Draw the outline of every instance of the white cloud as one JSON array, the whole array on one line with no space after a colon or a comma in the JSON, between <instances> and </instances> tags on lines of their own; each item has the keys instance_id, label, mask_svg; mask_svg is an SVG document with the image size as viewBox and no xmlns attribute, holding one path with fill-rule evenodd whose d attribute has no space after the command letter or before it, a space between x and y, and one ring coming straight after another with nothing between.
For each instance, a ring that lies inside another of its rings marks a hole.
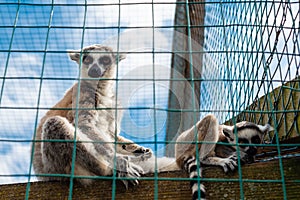
<instances>
[{"instance_id":1,"label":"white cloud","mask_svg":"<svg viewBox=\"0 0 300 200\"><path fill-rule=\"evenodd\" d=\"M1 105L2 109L0 109L0 139L18 137L18 139L31 139L34 132L34 125L36 120L37 114L38 100L40 99L39 107L52 107L64 93L69 84L73 84L69 81L51 81L59 84L49 84L49 81L43 80L43 85L41 93L39 95L40 79L32 79L41 77L42 62L43 58L41 54L25 53L17 53L11 55L7 71L6 77L13 77L13 79L6 79L4 83L3 92L1 99ZM57 93L61 91L61 94Z\"/></svg>"},{"instance_id":2,"label":"white cloud","mask_svg":"<svg viewBox=\"0 0 300 200\"><path fill-rule=\"evenodd\" d=\"M9 58L9 62L7 68L7 72L6 77L39 77L40 75L42 60L41 54L31 53L11 53Z\"/></svg>"},{"instance_id":3,"label":"white cloud","mask_svg":"<svg viewBox=\"0 0 300 200\"><path fill-rule=\"evenodd\" d=\"M0 169L0 184L5 184L23 182L27 182L28 178L30 163L31 146L27 143L15 142L1 142L0 151L1 168Z\"/></svg>"},{"instance_id":4,"label":"white cloud","mask_svg":"<svg viewBox=\"0 0 300 200\"><path fill-rule=\"evenodd\" d=\"M41 73L43 65L42 60L42 55L27 54L24 53L20 54L13 55L10 59L7 72L6 77L14 77L11 79L6 79L4 83L3 94L1 101L1 106L6 107L18 108L19 107L29 107L33 108L37 106L38 97L41 96L39 92ZM55 88L48 88L44 86L42 89L44 91L52 91L45 94L41 97L49 96L47 97L57 97L58 95ZM43 103L49 105L49 103L54 104L50 99L50 102L44 102L50 98L45 98ZM43 82L47 82L44 79Z\"/></svg>"},{"instance_id":5,"label":"white cloud","mask_svg":"<svg viewBox=\"0 0 300 200\"><path fill-rule=\"evenodd\" d=\"M100 6L96 4L95 5L89 4L87 8L87 15L86 26L100 27L106 27L110 26L117 27L118 25L128 27L135 27L156 26L160 26L164 25L165 21L172 20L174 17L175 4L157 4L143 3L139 2L136 4L130 4L135 2L133 1L122 1L121 3L127 3L120 6L116 4L110 3L113 5L102 5ZM154 23L153 19L152 10L154 13ZM175 2L175 0L167 2ZM82 18L82 14L78 16ZM162 1L156 1L158 3ZM161 2L166 2L165 0Z\"/></svg>"}]
</instances>

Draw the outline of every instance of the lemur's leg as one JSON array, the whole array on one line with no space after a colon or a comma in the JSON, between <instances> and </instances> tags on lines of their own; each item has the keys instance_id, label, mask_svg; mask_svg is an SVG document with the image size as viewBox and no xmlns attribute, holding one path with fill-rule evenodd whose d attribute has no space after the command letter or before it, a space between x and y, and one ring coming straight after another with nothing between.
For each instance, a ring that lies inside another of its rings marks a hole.
<instances>
[{"instance_id":1,"label":"lemur's leg","mask_svg":"<svg viewBox=\"0 0 300 200\"><path fill-rule=\"evenodd\" d=\"M150 148L146 148L137 144L132 141L121 136L118 136L117 139L118 139L117 150L118 153L126 155L133 155L138 157L142 160L144 160L150 158L152 155L152 151Z\"/></svg>"},{"instance_id":2,"label":"lemur's leg","mask_svg":"<svg viewBox=\"0 0 300 200\"><path fill-rule=\"evenodd\" d=\"M109 143L104 143L105 141L100 145L96 145L84 134L77 128L76 137L76 155L74 175L96 175L103 176L112 175L114 166L116 167L117 172L117 176L124 177L138 178L144 171L138 166L129 162L128 157L120 155L114 156L113 146ZM74 144L74 138L75 128L63 117L56 116L50 118L44 123L42 133L42 139L45 140L42 144L42 158L45 170L46 173L57 174L59 173L64 174L70 174L71 170ZM79 179L82 183L86 184L90 182L83 179ZM138 183L135 179L129 181L134 185ZM127 180L124 184L128 185ZM114 165L114 159L117 163ZM55 140L57 141L50 141Z\"/></svg>"},{"instance_id":3,"label":"lemur's leg","mask_svg":"<svg viewBox=\"0 0 300 200\"><path fill-rule=\"evenodd\" d=\"M221 166L226 173L230 170L234 170L237 166L237 159L236 154L233 153L233 154L226 158L222 158L215 156L215 150L216 144L220 139L220 135L224 136L223 135L223 133L220 133L219 125L218 121L214 115L209 115L204 118L196 125L198 128L198 141L202 141L203 143L200 148L199 153L199 158L201 163L203 164L210 165L214 165Z\"/></svg>"},{"instance_id":4,"label":"lemur's leg","mask_svg":"<svg viewBox=\"0 0 300 200\"><path fill-rule=\"evenodd\" d=\"M188 172L190 178L196 178L201 177L201 173L202 167L198 165L200 160L200 164L208 164L215 163L215 151L216 144L220 138L219 125L218 121L214 115L208 115L194 125L191 129L190 129L181 134L178 138L175 147L175 155L177 164ZM205 192L204 185L195 180L191 180L192 196L192 200L205 199ZM225 161L225 166L232 161L229 158L228 162ZM216 161L220 166L221 162Z\"/></svg>"},{"instance_id":5,"label":"lemur's leg","mask_svg":"<svg viewBox=\"0 0 300 200\"><path fill-rule=\"evenodd\" d=\"M183 161L188 159L190 157L196 157L197 154L200 161L204 159L214 151L216 143L219 139L218 128L218 121L214 115L208 115L196 123L196 125L184 132L179 136L175 145L175 155L178 166L179 165L182 169L184 164ZM196 140L198 145L196 149Z\"/></svg>"},{"instance_id":6,"label":"lemur's leg","mask_svg":"<svg viewBox=\"0 0 300 200\"><path fill-rule=\"evenodd\" d=\"M44 164L44 168L46 168L49 173L56 173L69 174L71 170L72 157L74 145L74 138L75 128L63 117L56 116L50 118L44 123L42 133L42 138L44 141L42 144L42 157ZM87 142L83 143L79 142L80 140L85 141L89 141L88 138L80 138L83 136L78 129L76 135L76 166L82 172L87 171L84 175L88 173L88 168L91 168L93 174L106 175L111 174L111 170L109 167L109 162L105 163L104 160L98 160L102 157L96 158L97 153L92 143ZM75 170L75 174L81 174ZM53 140L62 140L60 141L51 141Z\"/></svg>"}]
</instances>

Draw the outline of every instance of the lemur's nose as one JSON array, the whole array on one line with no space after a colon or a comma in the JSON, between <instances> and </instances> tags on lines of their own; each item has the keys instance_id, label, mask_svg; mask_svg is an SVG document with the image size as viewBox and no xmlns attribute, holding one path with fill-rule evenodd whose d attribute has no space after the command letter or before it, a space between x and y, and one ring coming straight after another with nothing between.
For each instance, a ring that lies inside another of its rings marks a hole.
<instances>
[{"instance_id":1,"label":"lemur's nose","mask_svg":"<svg viewBox=\"0 0 300 200\"><path fill-rule=\"evenodd\" d=\"M102 76L101 69L97 66L99 65L95 64L89 69L88 74L89 76L93 78L97 78Z\"/></svg>"},{"instance_id":2,"label":"lemur's nose","mask_svg":"<svg viewBox=\"0 0 300 200\"><path fill-rule=\"evenodd\" d=\"M257 148L256 148L252 146L250 146L248 150L247 149L246 153L253 156L256 155L257 151Z\"/></svg>"}]
</instances>

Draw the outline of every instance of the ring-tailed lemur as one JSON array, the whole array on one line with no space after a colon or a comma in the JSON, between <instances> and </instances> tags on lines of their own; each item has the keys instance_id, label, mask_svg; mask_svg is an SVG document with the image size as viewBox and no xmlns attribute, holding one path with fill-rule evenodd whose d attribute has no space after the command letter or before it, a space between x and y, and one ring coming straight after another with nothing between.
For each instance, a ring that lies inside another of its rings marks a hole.
<instances>
[{"instance_id":1,"label":"ring-tailed lemur","mask_svg":"<svg viewBox=\"0 0 300 200\"><path fill-rule=\"evenodd\" d=\"M113 174L113 169L116 169L118 177L129 177L129 183L134 185L139 184L137 180L140 174L155 172L155 159L151 150L138 145L132 141L118 135L120 131L120 123L122 115L115 98L115 94L113 86L116 75L116 64L126 57L122 54L115 54L110 47L99 45L92 45L77 51L69 51L69 57L80 65L82 79L71 87L60 101L50 110L45 115L40 121L36 133L34 145L34 155L33 166L39 180L61 180L72 172L72 164L74 161L74 175L89 176L109 176ZM158 161L158 171L163 170L179 170L174 159L168 158L161 158L156 160ZM81 183L86 184L90 183L92 179L78 179ZM47 176L47 174L62 174L62 177L56 176ZM122 180L126 187L128 186L128 181ZM72 160L74 151L76 154L75 161Z\"/></svg>"},{"instance_id":2,"label":"ring-tailed lemur","mask_svg":"<svg viewBox=\"0 0 300 200\"><path fill-rule=\"evenodd\" d=\"M241 144L239 154L242 163L247 163L253 161L254 157L257 152L257 147L252 144L260 144L263 139L263 135L269 131L274 130L268 123L264 126L259 125L249 122L241 122L236 124L235 126L219 125L215 115L209 115L205 117L190 129L182 133L178 138L175 147L175 153L176 161L179 167L186 170L189 174L189 177L195 179L201 176L201 170L198 163L206 165L210 165L221 166L225 172L236 169L238 165L237 162L238 156L236 151L237 143ZM205 199L205 190L203 184L200 184L200 191L198 188L198 184L197 180L191 180L192 198L193 200L200 199ZM227 147L234 149L228 154L228 149L225 156L219 154L223 154L222 145L218 145L216 150L216 142L223 142L233 144ZM198 151L199 159L196 158L196 151ZM198 145L196 148L195 139L196 137ZM235 132L237 132L238 142L236 139Z\"/></svg>"}]
</instances>

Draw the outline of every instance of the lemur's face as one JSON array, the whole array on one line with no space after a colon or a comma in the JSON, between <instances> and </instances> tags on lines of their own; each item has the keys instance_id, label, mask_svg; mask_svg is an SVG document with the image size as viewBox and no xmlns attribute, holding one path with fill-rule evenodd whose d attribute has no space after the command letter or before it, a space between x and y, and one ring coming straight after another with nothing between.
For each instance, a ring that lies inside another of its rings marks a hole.
<instances>
[{"instance_id":1,"label":"lemur's face","mask_svg":"<svg viewBox=\"0 0 300 200\"><path fill-rule=\"evenodd\" d=\"M257 144L261 144L263 140L264 135L273 129L268 123L264 126L259 125L249 122L243 121L245 122L241 122L237 123L235 127L234 126L230 126L222 125L224 135L226 136L227 142L232 143L232 144L236 144L236 138L234 134L236 131L238 139L238 141L237 142L239 146L240 150L248 155L248 159L253 160L254 160L254 157L257 153L257 148L258 148ZM234 145L231 147L236 148L236 146Z\"/></svg>"},{"instance_id":2,"label":"lemur's face","mask_svg":"<svg viewBox=\"0 0 300 200\"><path fill-rule=\"evenodd\" d=\"M115 67L118 61L119 61L125 58L126 57L122 54L121 53L118 57L110 47L103 46L99 45L94 45L83 48L82 53L80 51L70 51L69 54L70 58L80 64L80 60L82 59L81 66L81 77L84 78L113 78L115 75Z\"/></svg>"}]
</instances>

